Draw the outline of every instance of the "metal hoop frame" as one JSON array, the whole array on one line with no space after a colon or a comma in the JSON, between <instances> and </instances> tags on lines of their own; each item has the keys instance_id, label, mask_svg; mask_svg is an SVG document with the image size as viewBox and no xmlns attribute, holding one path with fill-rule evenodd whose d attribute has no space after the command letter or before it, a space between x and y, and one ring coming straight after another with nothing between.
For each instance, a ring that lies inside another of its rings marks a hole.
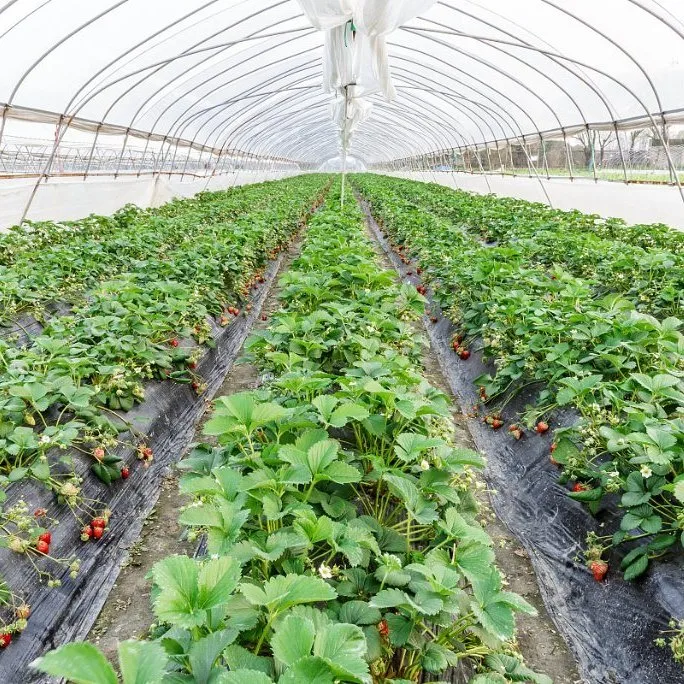
<instances>
[{"instance_id":1,"label":"metal hoop frame","mask_svg":"<svg viewBox=\"0 0 684 684\"><path fill-rule=\"evenodd\" d=\"M278 161L310 168L338 151L337 132L327 111L329 100L319 88L321 36L306 24L296 0L251 3L242 17L216 28L216 17L235 7L247 8L246 0L226 8L220 0L205 0L93 68L67 99L63 111L41 112L20 106L23 92L55 53L139 0L110 0L109 7L101 8L41 51L12 83L0 117L0 152L8 119L19 118L56 122L55 144L40 153L46 160L40 171L31 172L37 179L27 209L40 186L51 177L60 146L72 128L90 131L94 137L82 177L86 180L104 157L99 142L102 133L121 133L123 140L113 171L114 177L132 172L125 165L139 160L138 177L149 160L157 166L153 172L197 176L188 169L208 164L210 178L237 159L251 159L268 166ZM374 113L356 132L350 153L375 167L426 169L427 158L449 159L456 150L475 173L503 173L507 163L502 158L515 146L524 152L530 176L550 176L544 141L556 137L565 141L566 164L572 179L574 169L567 138L595 131L615 131L625 182L629 174L619 130L639 123L653 130L664 152L672 184L684 195L665 129L668 123L684 121L683 110L664 111L662 94L647 66L614 34L602 30L557 0L536 0L539 4L592 39L618 51L634 69L634 79L643 78L646 96L623 77L563 53L546 40L475 0L441 0L439 21L427 14L399 30L388 43L398 97L398 105L373 97ZM684 42L684 23L655 0L620 0L648 21ZM19 11L23 0L8 0L0 9L0 16L13 7L17 17L0 35L0 39L46 11L52 0ZM641 112L639 117L619 118L619 109L598 81L626 95ZM99 121L88 121L81 113L96 100L104 109ZM113 118L118 107L136 103L124 125ZM592 101L607 115L602 121L590 120L586 109ZM537 143L542 152L536 164L527 148ZM177 39L190 30L197 34L188 46ZM143 152L128 150L133 139L144 140ZM512 90L524 93L527 106L510 95ZM526 81L526 75L545 86L541 92ZM554 128L543 127L538 117L552 120ZM574 111L571 123L560 113ZM263 64L264 55L271 52L275 58ZM475 29L461 30L465 19ZM19 154L31 156L28 147Z\"/></svg>"}]
</instances>

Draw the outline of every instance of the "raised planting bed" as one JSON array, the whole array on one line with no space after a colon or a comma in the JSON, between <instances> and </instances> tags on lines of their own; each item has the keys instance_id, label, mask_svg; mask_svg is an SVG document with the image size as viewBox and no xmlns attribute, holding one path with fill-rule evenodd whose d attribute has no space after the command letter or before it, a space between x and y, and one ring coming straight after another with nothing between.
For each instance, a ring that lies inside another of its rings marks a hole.
<instances>
[{"instance_id":1,"label":"raised planting bed","mask_svg":"<svg viewBox=\"0 0 684 684\"><path fill-rule=\"evenodd\" d=\"M504 377L509 365L491 360L508 349L493 350L489 343L502 329L495 312L510 313L508 298L515 299L526 286L522 275L516 289L515 277L490 300L491 283L483 273L480 279L459 282L449 275L450 263L469 268L478 258L486 263L488 246L477 238L494 230L499 240L506 240L506 230L494 221L475 226L436 218L423 210L419 198L430 193L431 186L420 186L412 199L405 184L395 188L392 181L359 177L358 183L381 227L369 216L373 230L402 276L430 296L433 311L424 321L450 383L465 409L477 447L489 456L486 474L495 491L494 502L497 512L529 551L549 611L577 656L583 675L591 682L635 681L642 682L679 681L684 675L672 655L678 656L676 639L671 645L675 654L657 646L672 637L670 619L684 616L684 570L681 551L659 530L630 532L640 521L625 523L625 509L634 504L627 480L635 469L646 483L639 462L614 465L610 451L598 441L584 446L580 434L603 434L593 420L590 432L579 433L587 424L586 405L599 400L604 407L611 406L603 395L578 397L546 410L558 387L545 380L520 373L515 383L509 375L502 391L491 378ZM539 340L530 341L521 322L534 316L542 327L544 312L531 310L507 319L508 329L524 345L531 344L530 352L520 357L521 368L538 352ZM506 272L504 251L492 252L491 273ZM478 317L495 307L488 329L476 328ZM508 217L506 223L522 231L531 230L527 222ZM578 453L596 447L589 460L579 463ZM550 265L547 280L565 277ZM440 188L434 188L442 210L447 203ZM584 347L585 363L591 359L592 347ZM617 530L612 551L606 543ZM605 486L609 477L623 486ZM514 259L520 257L516 247L508 255ZM648 318L646 323L657 329L657 320ZM526 252L528 270L534 260ZM607 421L608 410L596 417ZM643 230L638 231L644 241L648 239ZM619 429L613 417L611 429Z\"/></svg>"},{"instance_id":2,"label":"raised planting bed","mask_svg":"<svg viewBox=\"0 0 684 684\"><path fill-rule=\"evenodd\" d=\"M268 226L266 214L254 209L245 215L230 202L234 221L254 222L254 249L245 255L244 276L232 270L236 280L225 280L222 300L234 303L225 311L221 303L211 311L200 305L203 317L199 329L178 324L173 311L164 320L177 335L161 332L162 342L142 338L139 348L160 350L148 366L152 379L141 378L139 400L127 411L112 407L107 397L98 396L98 415L105 415L114 427L115 439L101 437L100 447L87 432L87 412L82 429L64 449L56 449L57 437L44 444L41 435L58 435L62 417L71 422L83 407L50 396L53 406L45 407L32 396L30 408L35 424L22 426L36 436L25 452L5 451L5 458L22 457L21 468L13 467L5 478L0 563L2 577L10 591L3 614L5 629L13 638L0 654L0 680L28 682L39 679L37 672L28 670L29 663L52 647L87 635L144 521L157 500L161 479L187 446L206 405L234 361L257 316L283 258L282 251L321 200L326 179L310 178L297 190L292 180L278 204L278 183L262 185L261 192L269 196L270 212L280 212L280 225ZM215 193L201 199L206 222L214 212L216 220L231 193ZM64 329L42 315L26 332L46 336ZM215 288L199 282L188 267L185 276L199 297L215 297ZM155 260L170 261L151 252L146 260L151 282L160 266ZM82 308L98 298L84 293L85 305L74 305L69 316L79 317ZM48 530L50 535L47 553L40 552L38 535ZM178 202L159 211L182 216L184 203ZM5 374L2 389L6 398L18 395ZM92 392L93 379L84 375L73 382ZM212 236L229 235L231 228L222 215L223 228ZM31 610L27 623L18 622L25 605ZM197 200L189 200L186 207L196 216ZM183 278L174 281L174 290L183 293ZM5 429L5 447L12 443L10 427ZM155 301L146 299L147 311L154 312ZM105 287L116 304L116 290ZM249 193L252 202L259 195L253 187ZM150 211L159 231L159 216ZM195 266L199 272L207 265L198 261ZM29 388L40 382L34 375ZM239 205L246 201L238 192ZM75 494L64 490L70 484Z\"/></svg>"},{"instance_id":3,"label":"raised planting bed","mask_svg":"<svg viewBox=\"0 0 684 684\"><path fill-rule=\"evenodd\" d=\"M301 254L281 281L283 309L246 344L249 359L268 380L257 390L220 397L204 432L218 440L218 446L198 445L182 463L181 492L193 500L181 513L180 522L207 538L207 558L172 556L158 562L151 572L156 625L150 640L121 643L118 656L128 671L144 665L149 681L204 681L253 684L319 682L387 683L444 680L482 684L528 681L549 684L549 678L529 671L514 650L515 613L534 610L520 597L505 590L494 560L492 541L478 522L478 506L472 493L474 468L482 466L478 454L452 444L453 425L446 395L428 384L420 368L421 344L412 325L423 312L425 301L412 287L397 285L394 272L380 270L359 209L352 201L340 210L338 184L324 209L312 219ZM79 671L98 672L97 683L113 681L113 671L93 645L69 644L39 660L37 667L56 676L77 678Z\"/></svg>"}]
</instances>

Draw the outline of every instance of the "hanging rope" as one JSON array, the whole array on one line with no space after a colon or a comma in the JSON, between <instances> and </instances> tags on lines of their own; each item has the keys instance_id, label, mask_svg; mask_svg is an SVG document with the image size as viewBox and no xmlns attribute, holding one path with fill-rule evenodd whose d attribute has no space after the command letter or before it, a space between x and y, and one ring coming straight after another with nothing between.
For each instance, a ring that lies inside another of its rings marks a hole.
<instances>
[{"instance_id":1,"label":"hanging rope","mask_svg":"<svg viewBox=\"0 0 684 684\"><path fill-rule=\"evenodd\" d=\"M345 26L344 37L344 43L345 47L349 47L347 39L348 30L351 30L352 36L352 40L355 40L357 31L357 30L352 18L346 22Z\"/></svg>"}]
</instances>

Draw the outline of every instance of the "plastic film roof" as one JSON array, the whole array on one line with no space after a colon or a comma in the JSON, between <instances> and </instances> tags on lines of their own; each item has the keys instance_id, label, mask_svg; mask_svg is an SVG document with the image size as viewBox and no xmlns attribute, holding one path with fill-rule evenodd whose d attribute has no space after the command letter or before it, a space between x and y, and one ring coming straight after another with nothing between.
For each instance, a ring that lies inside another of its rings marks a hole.
<instances>
[{"instance_id":1,"label":"plastic film roof","mask_svg":"<svg viewBox=\"0 0 684 684\"><path fill-rule=\"evenodd\" d=\"M306 6L346 5L343 0L164 0L5 0L0 6L0 98L2 134L30 135L29 126L57 127L56 140L92 136L124 136L123 148L131 140L180 146L217 155L228 152L293 161L314 167L340 154L340 123L330 110L345 94L323 89L326 33L314 27ZM394 93L381 89L364 97L373 108L357 120L348 153L367 165L443 150L477 148L505 141L573 134L591 125L607 129L643 123L663 136L663 124L684 120L684 1L675 0L451 0L407 3L420 12L384 38ZM343 50L355 39L345 28ZM360 0L345 3L353 17Z\"/></svg>"}]
</instances>

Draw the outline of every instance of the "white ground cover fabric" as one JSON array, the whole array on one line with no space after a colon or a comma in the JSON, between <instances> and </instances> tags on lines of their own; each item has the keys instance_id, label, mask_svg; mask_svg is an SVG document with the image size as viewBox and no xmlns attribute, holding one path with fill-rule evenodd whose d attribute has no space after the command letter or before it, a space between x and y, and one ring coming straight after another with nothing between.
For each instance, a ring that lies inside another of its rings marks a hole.
<instances>
[{"instance_id":1,"label":"white ground cover fabric","mask_svg":"<svg viewBox=\"0 0 684 684\"><path fill-rule=\"evenodd\" d=\"M212 178L181 182L173 177L113 178L89 178L85 181L66 178L53 178L46 184L42 185L33 202L27 218L31 220L70 220L82 218L92 213L107 215L112 213L129 203L145 208L160 205L176 197L190 197L204 190L221 190L235 186L283 178L293 174L289 172L269 172L241 171L237 173L218 175ZM0 231L18 223L35 184L35 179L0 180Z\"/></svg>"},{"instance_id":2,"label":"white ground cover fabric","mask_svg":"<svg viewBox=\"0 0 684 684\"><path fill-rule=\"evenodd\" d=\"M623 183L577 179L571 182L565 179L538 180L534 178L456 173L436 172L387 173L390 175L426 182L434 182L450 187L483 194L492 193L503 196L515 197L529 201L547 203L546 193L555 208L566 210L576 209L586 213L595 214L605 217L619 217L631 224L650 223L662 223L684 231L684 210L681 199L673 187L657 185L627 185ZM545 194L540 184L544 186Z\"/></svg>"}]
</instances>

